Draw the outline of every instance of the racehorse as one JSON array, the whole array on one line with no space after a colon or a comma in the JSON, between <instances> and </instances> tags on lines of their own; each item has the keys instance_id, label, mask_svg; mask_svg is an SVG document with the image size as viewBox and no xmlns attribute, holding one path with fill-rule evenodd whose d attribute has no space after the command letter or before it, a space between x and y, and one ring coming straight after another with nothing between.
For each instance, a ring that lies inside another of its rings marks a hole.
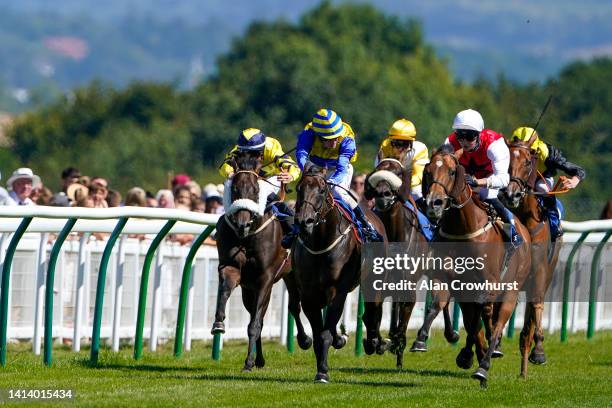
<instances>
[{"instance_id":1,"label":"racehorse","mask_svg":"<svg viewBox=\"0 0 612 408\"><path fill-rule=\"evenodd\" d=\"M442 241L464 244L452 244L474 258L479 257L484 265L481 269L471 269L476 282L505 283L515 283L520 288L528 277L531 261L529 249L530 240L527 229L517 219L516 228L525 240L524 244L515 249L514 254L507 260L504 242L504 232L499 223L490 220L488 213L465 181L465 170L458 160L462 152L454 153L452 147L444 145L433 153L429 164L425 167L424 182L428 191L426 198L429 216L439 220L438 238ZM471 377L479 380L482 387L486 387L493 353L501 338L503 329L512 314L518 298L518 289L500 291L481 289L476 289L470 292L450 290L459 302L463 315L464 326L467 332L466 344L457 357L457 364L462 368L470 368L473 361L472 345L476 345L476 354L480 365ZM491 331L487 348L481 328L481 317L485 322L485 327L489 324ZM454 274L453 278L467 280L467 276Z\"/></svg>"},{"instance_id":2,"label":"racehorse","mask_svg":"<svg viewBox=\"0 0 612 408\"><path fill-rule=\"evenodd\" d=\"M297 194L295 222L299 227L299 234L293 245L291 254L299 290L302 307L311 325L317 364L317 373L314 380L321 383L329 382L327 357L330 345L339 350L346 344L346 337L338 334L336 327L341 316L347 295L359 285L360 281L362 244L348 215L334 199L331 186L325 178L327 170L308 162L296 188ZM382 341L378 331L382 309L381 304L371 305L368 301L363 319L368 335L364 345L367 352L384 352ZM366 209L365 213L376 228L384 237L384 227L375 215ZM326 306L326 310L324 318L321 311Z\"/></svg>"},{"instance_id":3,"label":"racehorse","mask_svg":"<svg viewBox=\"0 0 612 408\"><path fill-rule=\"evenodd\" d=\"M242 152L237 154L232 164L235 170L231 185L231 194L232 204L228 212L220 218L217 227L217 245L219 260L219 283L216 312L212 333L224 333L224 326L226 303L233 289L241 285L243 304L250 314L250 321L248 325L248 350L243 371L251 371L253 366L263 367L265 363L261 340L263 321L269 302L273 284L283 277L289 293L289 310L295 318L298 344L303 349L308 349L312 344L312 339L306 335L300 319L300 310L299 295L287 251L280 246L282 231L280 224L274 215L268 212L262 215L259 203L259 182L270 182L258 176L262 165L260 156L247 152Z\"/></svg>"},{"instance_id":4,"label":"racehorse","mask_svg":"<svg viewBox=\"0 0 612 408\"><path fill-rule=\"evenodd\" d=\"M418 256L427 249L427 241L421 229L416 212L417 206L404 186L409 185L411 177L410 171L406 171L401 159L389 158L382 158L374 170L366 179L366 199L375 198L375 211L384 224L389 242L403 242L407 244L406 253ZM406 331L411 314L416 301L416 293L412 291L408 294L409 300L402 302L393 302L390 329L391 346L390 351L396 355L396 364L399 369L403 364L403 354L406 344ZM444 334L446 339L451 343L456 343L459 339L458 334L452 330L452 325L448 308L448 302L435 302L431 309L434 314L429 321L428 325L421 328L417 339L410 351L427 351L426 341L428 336L431 323L441 309L444 313L445 329ZM409 278L416 283L423 275L424 270L420 269L415 273ZM412 210L406 203L406 195L411 201Z\"/></svg>"},{"instance_id":5,"label":"racehorse","mask_svg":"<svg viewBox=\"0 0 612 408\"><path fill-rule=\"evenodd\" d=\"M553 276L554 269L558 259L561 239L552 242L550 228L543 209L538 203L534 190L537 173L537 157L531 146L537 137L535 133L526 143L515 138L508 146L510 151L510 182L508 186L503 192L502 198L526 227L529 231L532 243L531 248L531 256L532 260L530 278L526 283L527 299L524 324L520 337L520 347L522 355L526 356L531 347L533 339L535 345L528 358L533 364L544 364L546 360L543 344L543 334L542 321L545 295ZM521 364L521 376L527 377L527 358Z\"/></svg>"}]
</instances>

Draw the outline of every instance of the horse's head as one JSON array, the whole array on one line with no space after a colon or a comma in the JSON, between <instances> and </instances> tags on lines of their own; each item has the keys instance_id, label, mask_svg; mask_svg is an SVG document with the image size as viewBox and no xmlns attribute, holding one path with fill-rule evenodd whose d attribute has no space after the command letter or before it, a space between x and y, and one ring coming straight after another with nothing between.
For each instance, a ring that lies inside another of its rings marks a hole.
<instances>
[{"instance_id":1,"label":"horse's head","mask_svg":"<svg viewBox=\"0 0 612 408\"><path fill-rule=\"evenodd\" d=\"M381 160L376 168L368 177L366 183L366 190L365 195L366 199L375 199L375 205L378 210L387 210L395 203L398 197L400 188L404 178L404 167L401 161L393 158L387 158Z\"/></svg>"},{"instance_id":2,"label":"horse's head","mask_svg":"<svg viewBox=\"0 0 612 408\"><path fill-rule=\"evenodd\" d=\"M305 167L300 180L296 188L297 194L295 218L295 222L300 226L300 229L308 234L311 234L315 225L323 220L326 200L330 192L329 187L325 179L326 169L317 166L309 162Z\"/></svg>"},{"instance_id":3,"label":"horse's head","mask_svg":"<svg viewBox=\"0 0 612 408\"><path fill-rule=\"evenodd\" d=\"M238 151L231 162L234 169L234 174L231 185L231 197L232 205L229 211L230 220L238 229L239 235L246 236L249 232L251 226L256 218L259 214L259 192L258 175L262 165L262 156L260 151Z\"/></svg>"},{"instance_id":4,"label":"horse's head","mask_svg":"<svg viewBox=\"0 0 612 408\"><path fill-rule=\"evenodd\" d=\"M528 141L524 142L515 137L508 145L510 153L510 163L509 170L510 180L509 185L500 192L500 197L509 208L517 208L527 193L528 189L533 187L537 173L536 168L537 158L536 153L531 147L538 136L534 133Z\"/></svg>"},{"instance_id":5,"label":"horse's head","mask_svg":"<svg viewBox=\"0 0 612 408\"><path fill-rule=\"evenodd\" d=\"M454 152L452 146L444 145L433 153L430 162L426 165L424 170L423 193L426 198L428 216L437 220L441 218L444 212L459 195L465 187L465 170L459 163L458 159L461 155L462 151Z\"/></svg>"}]
</instances>

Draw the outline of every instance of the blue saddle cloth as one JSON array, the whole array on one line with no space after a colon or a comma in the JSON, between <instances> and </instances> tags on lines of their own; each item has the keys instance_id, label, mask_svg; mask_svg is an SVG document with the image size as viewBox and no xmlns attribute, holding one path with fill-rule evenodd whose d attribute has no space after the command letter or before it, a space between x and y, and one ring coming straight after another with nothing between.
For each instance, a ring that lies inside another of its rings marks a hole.
<instances>
[{"instance_id":1,"label":"blue saddle cloth","mask_svg":"<svg viewBox=\"0 0 612 408\"><path fill-rule=\"evenodd\" d=\"M416 213L420 226L420 230L428 241L432 241L435 231L433 224L431 224L429 220L418 208L414 208L410 200L405 200L404 205Z\"/></svg>"},{"instance_id":2,"label":"blue saddle cloth","mask_svg":"<svg viewBox=\"0 0 612 408\"><path fill-rule=\"evenodd\" d=\"M366 235L364 231L364 227L360 220L357 218L352 208L343 200L342 200L340 196L334 193L334 199L339 206L347 212L351 218L351 220L355 225L357 229L360 238L363 243L367 241Z\"/></svg>"}]
</instances>

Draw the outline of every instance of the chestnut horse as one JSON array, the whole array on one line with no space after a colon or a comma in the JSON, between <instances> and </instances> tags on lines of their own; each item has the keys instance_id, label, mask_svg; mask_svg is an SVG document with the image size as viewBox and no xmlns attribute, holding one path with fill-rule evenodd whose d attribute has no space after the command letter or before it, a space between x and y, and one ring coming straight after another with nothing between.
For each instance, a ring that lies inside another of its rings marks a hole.
<instances>
[{"instance_id":1,"label":"chestnut horse","mask_svg":"<svg viewBox=\"0 0 612 408\"><path fill-rule=\"evenodd\" d=\"M542 323L545 294L552 280L553 274L558 258L561 245L556 243L561 241L560 237L556 242L551 241L550 226L545 216L544 209L539 205L535 195L533 194L537 175L537 155L530 147L538 136L534 133L530 140L525 143L515 138L509 145L510 153L510 183L504 191L502 198L526 227L529 231L532 243L531 248L531 271L529 279L526 283L527 299L524 324L520 337L520 347L522 356L526 356L534 340L535 345L528 358L533 364L544 364L546 360L543 345L543 330ZM521 376L527 377L527 359L521 363Z\"/></svg>"},{"instance_id":2,"label":"chestnut horse","mask_svg":"<svg viewBox=\"0 0 612 408\"><path fill-rule=\"evenodd\" d=\"M360 284L362 244L353 230L353 226L349 218L335 201L332 194L332 188L326 179L326 169L308 163L296 188L297 194L295 223L299 226L299 234L293 245L291 254L303 310L311 325L317 364L317 372L314 381L324 383L329 382L327 357L330 345L339 350L346 344L346 337L338 335L336 327L342 313L347 295ZM366 303L366 312L363 317L368 337L364 344L367 352L384 352L382 339L379 332L381 304ZM372 212L365 209L368 218L384 238L384 226ZM320 310L327 307L324 319Z\"/></svg>"},{"instance_id":3,"label":"chestnut horse","mask_svg":"<svg viewBox=\"0 0 612 408\"><path fill-rule=\"evenodd\" d=\"M251 371L253 366L263 367L265 363L261 340L263 321L269 302L273 284L283 278L289 292L289 309L296 321L298 345L303 349L308 349L312 343L311 338L306 335L300 319L300 310L299 295L286 250L281 247L282 229L278 220L270 213L260 214L259 205L259 182L269 182L258 175L262 165L260 156L245 152L238 154L233 164L235 171L231 186L232 207L217 223L217 245L219 260L219 283L216 312L212 333L224 333L225 310L227 301L233 289L241 285L243 304L250 314L250 321L247 328L249 341L244 371Z\"/></svg>"},{"instance_id":4,"label":"chestnut horse","mask_svg":"<svg viewBox=\"0 0 612 408\"><path fill-rule=\"evenodd\" d=\"M410 171L406 171L401 160L393 158L385 158L380 161L375 169L368 177L366 181L366 199L375 199L375 211L384 224L389 242L402 242L407 243L406 253L418 256L428 249L428 243L420 228L419 222L416 212L416 204L412 201L413 210L406 205L406 196L410 197L410 192L403 187L411 182ZM406 344L406 331L413 308L416 302L416 292L409 292L410 300L401 302L393 302L390 330L391 343L390 351L396 355L396 366L401 369L403 363L403 354ZM451 343L456 343L459 339L458 334L453 331L447 301L443 304L437 302L431 306L435 313L428 325L423 327L419 330L418 337L410 351L427 351L426 341L428 337L431 322L441 309L444 313L445 330L444 334L446 339ZM416 283L423 275L423 270L419 270L409 278Z\"/></svg>"},{"instance_id":5,"label":"chestnut horse","mask_svg":"<svg viewBox=\"0 0 612 408\"><path fill-rule=\"evenodd\" d=\"M465 181L465 171L458 161L461 151L454 154L452 147L445 145L433 153L429 164L425 167L424 178L428 191L426 198L429 216L439 220L438 236L444 241L463 244L455 244L473 257L483 259L483 268L473 272L477 282L504 283L516 282L519 289L528 277L531 262L529 248L530 241L527 229L519 221L515 226L526 242L515 250L504 269L504 261L506 253L503 230L499 223L490 220L488 214ZM473 358L472 345L476 345L476 353L479 363L478 369L471 376L479 380L482 387L486 387L492 355L501 338L504 327L512 314L518 298L518 290L492 291L478 289L469 293L470 297L466 299L466 292L450 290L459 302L463 315L464 326L467 333L466 346L457 357L457 364L462 368L470 368ZM492 329L488 346L485 346L484 338L481 328L481 316ZM447 271L452 278L462 281L467 280L466 276Z\"/></svg>"}]
</instances>

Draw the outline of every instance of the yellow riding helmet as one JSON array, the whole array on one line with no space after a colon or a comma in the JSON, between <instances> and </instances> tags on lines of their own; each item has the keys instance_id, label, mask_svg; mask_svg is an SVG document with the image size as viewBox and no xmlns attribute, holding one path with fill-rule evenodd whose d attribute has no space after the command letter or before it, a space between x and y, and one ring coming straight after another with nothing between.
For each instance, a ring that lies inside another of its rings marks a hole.
<instances>
[{"instance_id":1,"label":"yellow riding helmet","mask_svg":"<svg viewBox=\"0 0 612 408\"><path fill-rule=\"evenodd\" d=\"M402 118L394 122L388 132L388 137L393 140L403 140L414 141L416 138L416 129L414 125L411 121Z\"/></svg>"},{"instance_id":2,"label":"yellow riding helmet","mask_svg":"<svg viewBox=\"0 0 612 408\"><path fill-rule=\"evenodd\" d=\"M516 138L521 141L523 142L527 142L532 136L535 132L537 142L539 140L539 136L535 130L533 128L529 127L518 127L520 128L515 129L512 135L512 139Z\"/></svg>"}]
</instances>

